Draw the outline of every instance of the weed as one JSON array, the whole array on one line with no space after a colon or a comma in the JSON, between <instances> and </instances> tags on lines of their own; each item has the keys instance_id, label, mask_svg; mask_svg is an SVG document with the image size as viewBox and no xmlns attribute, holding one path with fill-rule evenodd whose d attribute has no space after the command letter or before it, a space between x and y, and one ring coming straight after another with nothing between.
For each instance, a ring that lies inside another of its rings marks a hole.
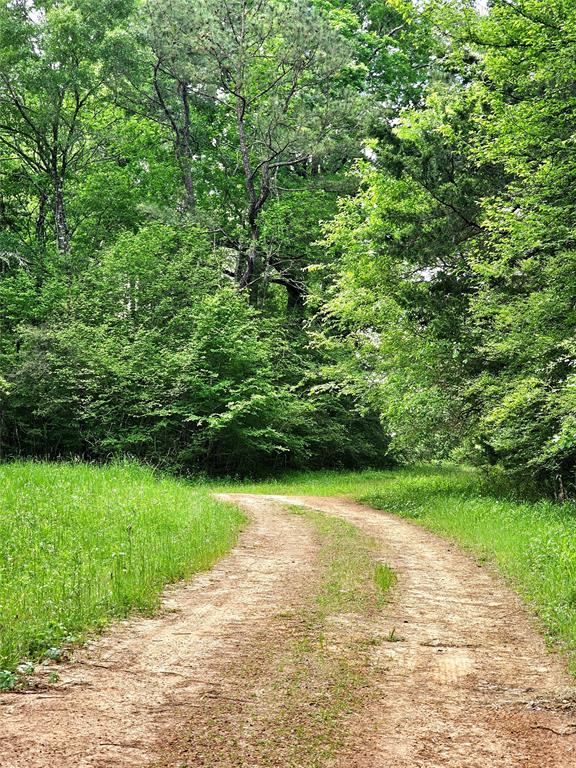
<instances>
[{"instance_id":1,"label":"weed","mask_svg":"<svg viewBox=\"0 0 576 768\"><path fill-rule=\"evenodd\" d=\"M394 572L389 567L379 561L375 566L374 574L374 578L377 586L383 596L386 597L392 587L396 584L397 578Z\"/></svg>"},{"instance_id":2,"label":"weed","mask_svg":"<svg viewBox=\"0 0 576 768\"><path fill-rule=\"evenodd\" d=\"M323 542L322 555L326 576L318 597L318 605L323 613L352 611L361 612L379 608L397 579L391 569L377 560L378 546L376 541L362 533L358 528L339 518L321 513L307 508L290 506L289 511L303 516L312 522Z\"/></svg>"},{"instance_id":3,"label":"weed","mask_svg":"<svg viewBox=\"0 0 576 768\"><path fill-rule=\"evenodd\" d=\"M15 673L9 670L2 669L0 671L0 691L7 691L12 690L15 686L17 681L17 677Z\"/></svg>"}]
</instances>

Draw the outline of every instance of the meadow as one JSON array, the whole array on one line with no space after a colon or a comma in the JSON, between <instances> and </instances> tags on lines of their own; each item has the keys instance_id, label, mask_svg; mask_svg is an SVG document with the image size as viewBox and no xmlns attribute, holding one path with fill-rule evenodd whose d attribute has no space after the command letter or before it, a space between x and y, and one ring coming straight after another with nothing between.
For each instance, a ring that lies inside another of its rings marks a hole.
<instances>
[{"instance_id":1,"label":"meadow","mask_svg":"<svg viewBox=\"0 0 576 768\"><path fill-rule=\"evenodd\" d=\"M157 606L163 586L207 568L234 544L244 518L236 508L213 500L206 491L177 480L155 476L152 471L133 464L119 464L102 467L82 464L50 464L29 462L0 465L0 687L10 688L15 682L14 669L23 660L35 661L47 657L58 658L66 646L81 641L87 632L102 628L110 619L126 616L131 610L150 614Z\"/></svg>"}]
</instances>

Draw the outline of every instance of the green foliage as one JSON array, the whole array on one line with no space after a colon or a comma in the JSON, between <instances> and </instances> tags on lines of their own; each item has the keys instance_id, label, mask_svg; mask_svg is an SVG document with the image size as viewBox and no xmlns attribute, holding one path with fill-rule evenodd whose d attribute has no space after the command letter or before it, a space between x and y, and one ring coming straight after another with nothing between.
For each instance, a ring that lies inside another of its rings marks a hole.
<instances>
[{"instance_id":1,"label":"green foliage","mask_svg":"<svg viewBox=\"0 0 576 768\"><path fill-rule=\"evenodd\" d=\"M336 218L326 226L326 243L342 266L326 308L334 332L343 336L354 351L335 374L346 388L356 391L380 410L393 435L392 450L408 459L456 455L506 468L517 480L533 477L562 499L573 485L576 456L574 437L574 225L575 221L572 69L574 10L572 3L494 1L487 15L478 15L465 3L431 3L429 11L447 34L444 54L422 91L422 103L399 111L388 134L369 145L368 160L357 167L360 189L355 199L344 200Z\"/></svg>"},{"instance_id":2,"label":"green foliage","mask_svg":"<svg viewBox=\"0 0 576 768\"><path fill-rule=\"evenodd\" d=\"M99 459L127 455L182 472L265 473L282 466L353 466L384 462L388 442L375 413L349 394L334 390L324 376L330 353L312 344L318 328L313 313L321 301L321 278L308 268L324 261L320 223L332 217L338 194L351 186L342 170L359 149L363 97L349 75L355 66L351 43L314 3L182 2L138 4L125 0L11 3L0 12L0 144L5 155L0 180L0 439L2 456L82 457ZM244 37L220 22L229 16L243 20Z\"/></svg>"},{"instance_id":3,"label":"green foliage","mask_svg":"<svg viewBox=\"0 0 576 768\"><path fill-rule=\"evenodd\" d=\"M480 347L487 369L472 388L483 404L480 425L498 460L515 472L529 470L554 485L558 496L565 496L564 484L573 485L576 449L573 437L574 300L575 296L573 234L576 221L576 203L571 182L576 165L571 125L576 105L570 83L574 48L572 37L575 9L571 3L524 3L518 8L498 3L473 36L486 52L485 58L487 114L478 117L477 153L501 164L512 177L504 191L485 200L485 225L489 234L486 250L475 255L471 263L479 279L479 289L473 305L474 321L480 335ZM511 58L498 46L506 46L512 53Z\"/></svg>"},{"instance_id":4,"label":"green foliage","mask_svg":"<svg viewBox=\"0 0 576 768\"><path fill-rule=\"evenodd\" d=\"M1 226L12 230L20 244L35 253L36 260L42 259L49 244L63 254L68 253L74 221L70 221L67 209L67 186L97 161L108 138L107 133L117 114L105 109L106 119L101 121L102 104L101 100L115 53L117 36L121 34L134 4L133 0L107 0L62 2L58 0L32 4L23 0L3 5L0 15L0 145L7 156L8 164L2 179L2 193L8 210L15 216L19 205L26 205L28 214L17 221L5 215Z\"/></svg>"},{"instance_id":5,"label":"green foliage","mask_svg":"<svg viewBox=\"0 0 576 768\"><path fill-rule=\"evenodd\" d=\"M206 470L230 473L265 472L271 468L329 462L356 465L369 454L377 462L386 445L366 419L360 420L334 398L308 395L309 387L298 383L309 365L297 355L288 355L288 338L283 327L273 320L265 320L220 275L218 254L198 229L154 224L134 234L122 235L75 283L66 298L74 310L62 306L49 325L18 326L17 348L6 353L11 362L10 391L3 413L4 440L25 455L62 456L81 455L103 458L128 454L178 471Z\"/></svg>"},{"instance_id":6,"label":"green foliage","mask_svg":"<svg viewBox=\"0 0 576 768\"><path fill-rule=\"evenodd\" d=\"M502 467L521 483L533 479L562 500L576 485L574 230L576 226L574 123L574 8L571 0L494 0L482 14L469 2L382 0L153 1L112 0L30 3L18 0L0 10L0 350L2 455L109 457L127 454L182 471L204 470L246 474L300 466L344 466L453 457Z\"/></svg>"},{"instance_id":7,"label":"green foliage","mask_svg":"<svg viewBox=\"0 0 576 768\"><path fill-rule=\"evenodd\" d=\"M414 459L446 456L463 438L468 427L461 379L476 362L468 354L470 331L464 326L473 284L472 272L462 252L481 237L481 229L475 220L478 212L469 191L486 183L473 177L465 146L468 124L460 115L451 128L463 146L456 148L436 132L442 120L436 99L431 99L426 112L408 113L396 129L393 147L373 147L379 162L391 169L382 170L365 161L357 169L361 189L355 199L343 202L338 216L326 227L326 246L340 259L341 272L325 309L336 332L346 332L346 342L354 353L345 357L339 374L345 387L361 391L363 398L379 409L393 436L393 446L398 455ZM465 111L456 94L448 93L444 96L451 99L453 115Z\"/></svg>"}]
</instances>

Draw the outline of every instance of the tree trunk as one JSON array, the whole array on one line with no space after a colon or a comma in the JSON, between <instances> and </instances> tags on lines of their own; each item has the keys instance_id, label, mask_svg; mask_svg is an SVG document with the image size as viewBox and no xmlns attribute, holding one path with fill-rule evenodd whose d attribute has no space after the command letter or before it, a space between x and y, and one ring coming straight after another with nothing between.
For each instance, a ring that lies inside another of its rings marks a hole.
<instances>
[{"instance_id":1,"label":"tree trunk","mask_svg":"<svg viewBox=\"0 0 576 768\"><path fill-rule=\"evenodd\" d=\"M48 197L44 191L39 195L38 204L38 215L37 215L35 228L36 234L36 240L40 251L44 252L46 244L46 221Z\"/></svg>"},{"instance_id":2,"label":"tree trunk","mask_svg":"<svg viewBox=\"0 0 576 768\"><path fill-rule=\"evenodd\" d=\"M251 229L250 245L248 251L246 259L245 268L239 282L239 287L247 289L250 304L256 307L260 307L264 299L264 285L263 280L265 272L266 263L259 247L259 230L257 225L253 222Z\"/></svg>"},{"instance_id":3,"label":"tree trunk","mask_svg":"<svg viewBox=\"0 0 576 768\"><path fill-rule=\"evenodd\" d=\"M245 114L245 102L243 98L237 97L237 124L245 183L249 204L247 214L247 219L250 236L250 244L247 256L246 268L242 277L239 287L248 289L249 301L252 306L261 307L265 297L265 289L264 278L266 271L266 261L260 249L260 234L258 224L258 217L270 194L270 180L268 164L263 164L259 171L261 181L259 191L255 184L255 173L252 169L249 149L244 120Z\"/></svg>"},{"instance_id":4,"label":"tree trunk","mask_svg":"<svg viewBox=\"0 0 576 768\"><path fill-rule=\"evenodd\" d=\"M183 116L183 120L181 133L177 135L177 147L178 159L181 169L183 182L186 193L186 207L188 211L193 212L196 207L196 197L192 169L193 151L188 87L188 83L184 82L180 82L178 88L182 104Z\"/></svg>"},{"instance_id":5,"label":"tree trunk","mask_svg":"<svg viewBox=\"0 0 576 768\"><path fill-rule=\"evenodd\" d=\"M69 250L70 238L67 220L63 188L63 180L58 174L53 180L54 188L54 208L55 226L57 247L60 254L66 254Z\"/></svg>"},{"instance_id":6,"label":"tree trunk","mask_svg":"<svg viewBox=\"0 0 576 768\"><path fill-rule=\"evenodd\" d=\"M196 205L196 201L194 184L190 161L190 159L183 155L180 162L182 171L182 177L184 186L186 193L186 197L185 201L186 205L186 209L190 212L194 212Z\"/></svg>"},{"instance_id":7,"label":"tree trunk","mask_svg":"<svg viewBox=\"0 0 576 768\"><path fill-rule=\"evenodd\" d=\"M277 277L271 277L270 282L283 286L286 290L287 296L287 302L286 306L288 315L293 319L297 319L301 317L305 308L306 288L304 283L291 275L284 275ZM273 267L278 265L272 264Z\"/></svg>"},{"instance_id":8,"label":"tree trunk","mask_svg":"<svg viewBox=\"0 0 576 768\"><path fill-rule=\"evenodd\" d=\"M287 309L289 314L295 315L299 315L304 311L305 293L304 286L296 281L287 281L286 285L287 295Z\"/></svg>"},{"instance_id":9,"label":"tree trunk","mask_svg":"<svg viewBox=\"0 0 576 768\"><path fill-rule=\"evenodd\" d=\"M250 304L255 307L260 308L263 303L265 298L266 288L264 280L266 271L266 261L259 247L258 238L252 242L248 258L251 265L251 280L248 286Z\"/></svg>"}]
</instances>

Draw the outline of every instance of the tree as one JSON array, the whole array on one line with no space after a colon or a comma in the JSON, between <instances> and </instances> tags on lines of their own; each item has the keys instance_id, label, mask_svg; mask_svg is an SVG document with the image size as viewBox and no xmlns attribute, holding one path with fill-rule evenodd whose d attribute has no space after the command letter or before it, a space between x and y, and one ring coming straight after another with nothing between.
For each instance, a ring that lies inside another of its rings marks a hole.
<instances>
[{"instance_id":1,"label":"tree","mask_svg":"<svg viewBox=\"0 0 576 768\"><path fill-rule=\"evenodd\" d=\"M343 386L359 392L362 398L380 409L385 422L394 435L392 447L400 455L426 459L447 455L467 437L475 422L474 408L467 400L465 383L479 371L480 356L469 320L470 303L475 295L477 279L471 264L472 255L482 248L487 236L483 223L482 198L498 190L506 178L498 164L479 162L474 153L477 130L473 116L477 108L477 94L439 78L429 82L427 97L421 107L401 110L388 137L370 146L370 158L357 167L360 190L355 198L341 201L340 212L326 227L326 243L339 267L339 276L325 309L340 343L349 344L352 354L344 358L340 376Z\"/></svg>"},{"instance_id":2,"label":"tree","mask_svg":"<svg viewBox=\"0 0 576 768\"><path fill-rule=\"evenodd\" d=\"M101 151L109 125L101 124L98 118L102 108L101 97L120 31L133 6L132 0L83 0L35 2L16 0L0 8L0 142L12 167L16 164L19 180L33 195L36 212L37 245L43 249L50 215L57 249L62 255L67 252L70 244L71 228L66 205L66 186L70 178L88 168Z\"/></svg>"},{"instance_id":3,"label":"tree","mask_svg":"<svg viewBox=\"0 0 576 768\"><path fill-rule=\"evenodd\" d=\"M483 77L476 87L487 107L479 117L475 154L486 161L502 165L508 176L507 186L484 202L484 225L488 235L485 249L476 254L472 263L479 287L473 306L472 320L485 363L482 375L472 383L470 396L480 405L479 437L494 459L512 473L525 478L530 475L554 488L560 499L573 486L576 463L576 433L574 427L574 335L576 284L574 279L576 206L573 181L576 169L573 133L576 105L574 93L576 8L571 0L537 2L533 0L493 0L489 16L468 22L460 31L483 57Z\"/></svg>"},{"instance_id":4,"label":"tree","mask_svg":"<svg viewBox=\"0 0 576 768\"><path fill-rule=\"evenodd\" d=\"M269 264L261 247L259 217L272 193L278 191L277 181L283 170L318 162L331 141L335 140L344 124L345 90L338 80L349 63L349 54L341 36L333 30L315 7L305 0L290 3L283 0L207 0L192 3L187 0L155 2L144 6L149 36L153 36L156 55L163 72L178 72L176 77L187 97L212 101L229 121L222 137L213 141L233 144L235 156L242 173L245 192L242 226L246 236L237 259L235 278L240 288L247 288L253 305L262 306ZM183 130L175 125L175 130L179 135Z\"/></svg>"}]
</instances>

